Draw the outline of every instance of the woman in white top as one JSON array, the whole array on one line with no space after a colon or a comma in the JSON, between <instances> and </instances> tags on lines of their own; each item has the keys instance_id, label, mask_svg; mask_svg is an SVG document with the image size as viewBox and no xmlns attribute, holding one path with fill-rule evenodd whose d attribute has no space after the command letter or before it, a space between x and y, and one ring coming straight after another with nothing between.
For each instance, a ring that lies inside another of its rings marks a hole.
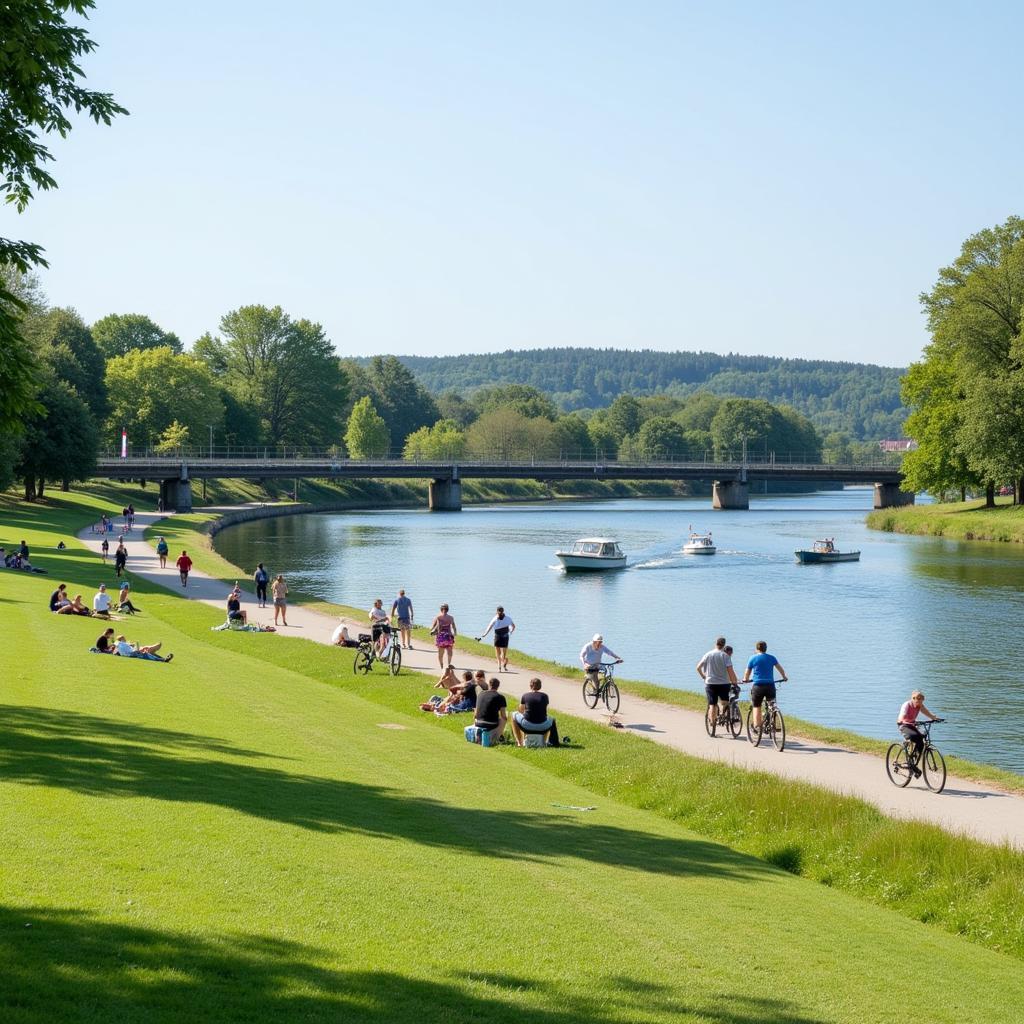
<instances>
[{"instance_id":1,"label":"woman in white top","mask_svg":"<svg viewBox=\"0 0 1024 1024\"><path fill-rule=\"evenodd\" d=\"M510 634L515 631L516 626L512 619L506 614L502 606L498 606L494 616L478 640L482 640L494 629L494 648L499 672L508 670L508 663L507 652Z\"/></svg>"},{"instance_id":2,"label":"woman in white top","mask_svg":"<svg viewBox=\"0 0 1024 1024\"><path fill-rule=\"evenodd\" d=\"M390 615L382 608L382 599L377 598L369 612L369 619L372 629L372 638L379 655L383 654L389 643L391 630L390 623Z\"/></svg>"}]
</instances>

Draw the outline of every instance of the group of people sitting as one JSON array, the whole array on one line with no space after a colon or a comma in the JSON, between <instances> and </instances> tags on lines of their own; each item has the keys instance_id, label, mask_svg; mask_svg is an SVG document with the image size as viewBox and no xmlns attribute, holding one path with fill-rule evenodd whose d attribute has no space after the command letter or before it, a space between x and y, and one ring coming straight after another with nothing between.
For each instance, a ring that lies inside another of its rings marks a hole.
<instances>
[{"instance_id":1,"label":"group of people sitting","mask_svg":"<svg viewBox=\"0 0 1024 1024\"><path fill-rule=\"evenodd\" d=\"M130 585L126 582L121 585L117 601L113 601L104 584L100 584L98 592L94 595L92 609L85 605L81 594L76 594L73 599L68 597L66 584L62 583L50 594L49 607L52 613L107 618L114 612L125 614L134 614L139 610L130 600Z\"/></svg>"},{"instance_id":2,"label":"group of people sitting","mask_svg":"<svg viewBox=\"0 0 1024 1024\"><path fill-rule=\"evenodd\" d=\"M487 734L487 745L493 745L503 741L509 723L506 697L500 693L500 680L494 677L488 680L484 671L463 671L461 681L449 665L434 686L448 690L448 697L436 696L419 705L421 710L440 715L474 712L474 729ZM530 680L528 691L522 695L518 709L511 717L511 728L517 746L527 746L527 736L540 735L542 744L557 746L559 742L556 720L549 715L549 696L542 691L542 681L536 677Z\"/></svg>"},{"instance_id":3,"label":"group of people sitting","mask_svg":"<svg viewBox=\"0 0 1024 1024\"><path fill-rule=\"evenodd\" d=\"M29 549L24 538L20 543L18 550L7 554L5 547L0 547L0 560L5 568L27 571L45 574L47 570L31 565Z\"/></svg>"},{"instance_id":4,"label":"group of people sitting","mask_svg":"<svg viewBox=\"0 0 1024 1024\"><path fill-rule=\"evenodd\" d=\"M161 649L162 644L145 645L129 642L124 635L115 635L114 628L109 626L97 640L92 650L97 653L169 663L173 658L173 653L162 658L157 652Z\"/></svg>"}]
</instances>

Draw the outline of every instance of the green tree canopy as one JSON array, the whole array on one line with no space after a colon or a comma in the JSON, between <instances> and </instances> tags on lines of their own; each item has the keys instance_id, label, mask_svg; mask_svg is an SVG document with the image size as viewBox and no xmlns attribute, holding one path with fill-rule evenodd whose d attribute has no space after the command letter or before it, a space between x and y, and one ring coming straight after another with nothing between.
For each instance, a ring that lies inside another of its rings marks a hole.
<instances>
[{"instance_id":1,"label":"green tree canopy","mask_svg":"<svg viewBox=\"0 0 1024 1024\"><path fill-rule=\"evenodd\" d=\"M673 418L666 416L655 416L645 422L636 435L636 445L641 458L655 460L678 458L687 455L686 435L681 425Z\"/></svg>"},{"instance_id":2,"label":"green tree canopy","mask_svg":"<svg viewBox=\"0 0 1024 1024\"><path fill-rule=\"evenodd\" d=\"M262 436L263 443L326 447L337 442L342 430L342 415L347 401L348 379L320 325L304 319L293 320L280 308L251 305L230 312L221 319L222 338L203 338L192 349L242 405L259 412Z\"/></svg>"},{"instance_id":3,"label":"green tree canopy","mask_svg":"<svg viewBox=\"0 0 1024 1024\"><path fill-rule=\"evenodd\" d=\"M439 409L434 399L419 383L408 368L394 356L375 356L364 372L371 385L374 404L387 425L390 438L396 446L403 445L408 436L423 427L428 427L440 418Z\"/></svg>"},{"instance_id":4,"label":"green tree canopy","mask_svg":"<svg viewBox=\"0 0 1024 1024\"><path fill-rule=\"evenodd\" d=\"M625 394L616 398L608 409L605 418L605 422L619 442L627 436L635 435L639 431L643 418L641 406L637 399L631 395Z\"/></svg>"},{"instance_id":5,"label":"green tree canopy","mask_svg":"<svg viewBox=\"0 0 1024 1024\"><path fill-rule=\"evenodd\" d=\"M56 182L45 166L53 157L40 138L54 132L65 138L73 128L68 113L84 111L96 121L110 124L115 115L128 113L110 95L84 89L80 60L96 47L82 26L69 24L65 16L69 11L81 20L94 5L92 0L20 0L0 5L0 193L22 213L36 191L56 188ZM25 305L6 277L0 278L0 431L19 429L22 415L31 411L40 376L34 352L21 333L20 324ZM0 237L0 266L27 274L33 265L46 265L40 245Z\"/></svg>"},{"instance_id":6,"label":"green tree canopy","mask_svg":"<svg viewBox=\"0 0 1024 1024\"><path fill-rule=\"evenodd\" d=\"M499 409L510 409L528 418L543 417L554 422L558 415L558 411L550 397L535 387L518 384L508 384L480 389L473 395L472 404L480 415Z\"/></svg>"},{"instance_id":7,"label":"green tree canopy","mask_svg":"<svg viewBox=\"0 0 1024 1024\"><path fill-rule=\"evenodd\" d=\"M191 355L174 353L169 347L151 349L135 349L108 362L106 379L111 408L107 424L107 436L112 439L118 436L122 427L126 428L134 449L157 445L171 425L177 422L193 439L206 438L210 426L220 431L224 413L217 384L206 365Z\"/></svg>"},{"instance_id":8,"label":"green tree canopy","mask_svg":"<svg viewBox=\"0 0 1024 1024\"><path fill-rule=\"evenodd\" d=\"M157 324L144 314L109 314L92 325L92 335L106 359L114 358L135 349L144 349L160 347L168 347L177 354L181 354L183 349L182 343L175 334L163 331Z\"/></svg>"},{"instance_id":9,"label":"green tree canopy","mask_svg":"<svg viewBox=\"0 0 1024 1024\"><path fill-rule=\"evenodd\" d=\"M345 437L345 441L350 457L357 459L383 458L389 454L390 438L385 420L377 413L369 396L365 396L356 402L349 419Z\"/></svg>"},{"instance_id":10,"label":"green tree canopy","mask_svg":"<svg viewBox=\"0 0 1024 1024\"><path fill-rule=\"evenodd\" d=\"M108 411L105 377L105 360L90 331L76 311L64 308L52 308L40 314L27 316L24 323L24 331L59 379L68 383L85 402L98 424L102 422Z\"/></svg>"},{"instance_id":11,"label":"green tree canopy","mask_svg":"<svg viewBox=\"0 0 1024 1024\"><path fill-rule=\"evenodd\" d=\"M482 414L466 431L468 453L473 457L502 460L517 460L538 457L552 457L554 453L554 425L545 417L530 418L512 407L503 406Z\"/></svg>"},{"instance_id":12,"label":"green tree canopy","mask_svg":"<svg viewBox=\"0 0 1024 1024\"><path fill-rule=\"evenodd\" d=\"M463 458L466 448L466 439L465 434L455 421L443 419L438 421L430 427L422 427L408 436L405 443L403 457L412 461L455 460Z\"/></svg>"},{"instance_id":13,"label":"green tree canopy","mask_svg":"<svg viewBox=\"0 0 1024 1024\"><path fill-rule=\"evenodd\" d=\"M595 453L594 444L588 429L588 424L576 412L558 418L554 424L552 444L556 450L553 454L565 459L591 459Z\"/></svg>"}]
</instances>

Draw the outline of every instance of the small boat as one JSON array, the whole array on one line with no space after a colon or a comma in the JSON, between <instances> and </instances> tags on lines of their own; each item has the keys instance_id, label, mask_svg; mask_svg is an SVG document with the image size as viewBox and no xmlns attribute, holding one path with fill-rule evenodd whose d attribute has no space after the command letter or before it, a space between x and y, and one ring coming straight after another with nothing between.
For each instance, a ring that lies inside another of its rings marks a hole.
<instances>
[{"instance_id":1,"label":"small boat","mask_svg":"<svg viewBox=\"0 0 1024 1024\"><path fill-rule=\"evenodd\" d=\"M712 555L716 553L716 548L712 540L711 532L703 533L690 531L688 538L681 551L686 554L707 555Z\"/></svg>"},{"instance_id":2,"label":"small boat","mask_svg":"<svg viewBox=\"0 0 1024 1024\"><path fill-rule=\"evenodd\" d=\"M615 540L607 538L581 538L573 543L570 551L557 551L555 554L566 571L594 571L623 568L626 564L626 557Z\"/></svg>"},{"instance_id":3,"label":"small boat","mask_svg":"<svg viewBox=\"0 0 1024 1024\"><path fill-rule=\"evenodd\" d=\"M797 550L795 553L797 560L800 564L811 564L841 562L860 561L860 550L843 552L836 550L833 539L822 539L814 542L811 550Z\"/></svg>"}]
</instances>

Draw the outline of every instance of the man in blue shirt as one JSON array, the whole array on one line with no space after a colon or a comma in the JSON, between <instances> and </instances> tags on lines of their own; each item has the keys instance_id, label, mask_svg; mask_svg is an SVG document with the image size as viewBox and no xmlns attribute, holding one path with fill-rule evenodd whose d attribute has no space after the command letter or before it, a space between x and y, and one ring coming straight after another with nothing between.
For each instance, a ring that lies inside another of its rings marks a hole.
<instances>
[{"instance_id":1,"label":"man in blue shirt","mask_svg":"<svg viewBox=\"0 0 1024 1024\"><path fill-rule=\"evenodd\" d=\"M776 699L776 691L774 671L777 666L781 677L780 681L787 681L785 670L775 657L767 652L767 645L765 641L758 641L755 645L756 653L749 659L743 678L744 683L753 681L750 696L754 711L754 726L759 731L762 723L761 705L765 698Z\"/></svg>"},{"instance_id":2,"label":"man in blue shirt","mask_svg":"<svg viewBox=\"0 0 1024 1024\"><path fill-rule=\"evenodd\" d=\"M405 590L401 588L393 604L391 612L392 621L397 619L397 625L400 631L400 644L411 650L411 632L413 621L413 606L410 598L406 596Z\"/></svg>"}]
</instances>

